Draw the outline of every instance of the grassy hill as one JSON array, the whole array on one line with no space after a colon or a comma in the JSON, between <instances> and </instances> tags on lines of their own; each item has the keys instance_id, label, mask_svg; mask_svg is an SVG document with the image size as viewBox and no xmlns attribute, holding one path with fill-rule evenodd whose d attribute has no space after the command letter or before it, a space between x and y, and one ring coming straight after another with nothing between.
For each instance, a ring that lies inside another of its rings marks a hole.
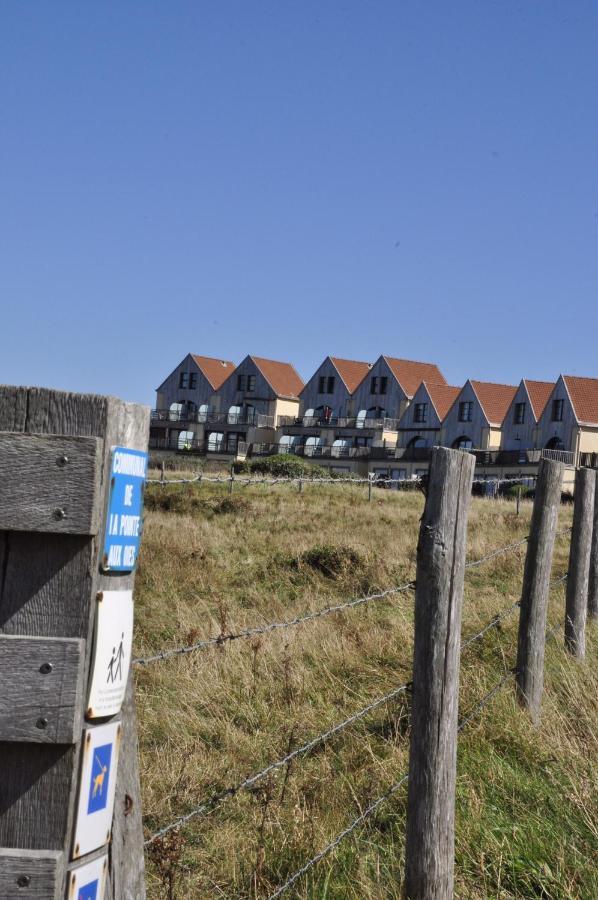
<instances>
[{"instance_id":1,"label":"grassy hill","mask_svg":"<svg viewBox=\"0 0 598 900\"><path fill-rule=\"evenodd\" d=\"M136 590L138 656L297 614L404 582L415 575L415 552L423 495L376 490L370 504L365 489L351 486L267 487L237 487L231 499L225 487L203 485L148 489L146 522ZM137 671L143 800L148 834L291 750L411 677L413 598L411 590L292 628L159 662ZM545 702L541 727L534 730L508 684L459 737L455 893L462 898L593 898L597 896L598 814L596 768L598 693L598 635L595 625L588 636L588 659L577 665L562 651L561 631L547 645ZM403 693L311 753L187 825L179 834L155 843L147 859L150 898L265 897L328 842L406 771L408 762L408 697ZM402 889L406 785L290 891L288 896L322 898L399 898ZM525 546L466 573L463 638L479 630L491 617L519 598ZM462 653L461 710L465 715L515 662L517 611ZM511 501L472 500L467 557L476 558L527 533L532 504L523 503L519 518ZM563 618L564 592L562 584L551 593L550 624ZM567 571L568 539L558 539L554 574ZM571 508L562 507L559 527L571 523Z\"/></svg>"}]
</instances>

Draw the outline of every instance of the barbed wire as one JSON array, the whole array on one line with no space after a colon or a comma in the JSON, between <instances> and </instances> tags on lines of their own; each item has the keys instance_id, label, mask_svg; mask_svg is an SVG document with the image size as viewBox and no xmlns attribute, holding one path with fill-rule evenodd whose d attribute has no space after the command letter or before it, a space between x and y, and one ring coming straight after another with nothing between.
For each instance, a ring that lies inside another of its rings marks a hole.
<instances>
[{"instance_id":1,"label":"barbed wire","mask_svg":"<svg viewBox=\"0 0 598 900\"><path fill-rule=\"evenodd\" d=\"M382 705L390 701L411 688L411 682L407 682L378 698L334 726L321 733L275 762L268 764L265 768L246 778L236 785L214 795L186 814L181 816L171 823L158 831L145 841L144 846L149 845L173 830L177 829L189 821L210 811L224 800L235 795L243 790L248 789L271 773L291 763L296 757L304 755L342 731Z\"/></svg>"},{"instance_id":2,"label":"barbed wire","mask_svg":"<svg viewBox=\"0 0 598 900\"><path fill-rule=\"evenodd\" d=\"M386 590L318 609L318 610L300 615L292 619L279 622L273 622L260 626L255 626L235 633L223 634L202 640L191 645L162 651L152 656L134 659L131 665L146 665L153 662L163 660L178 655L183 655L212 646L221 645L240 639L264 634L277 630L296 626L330 614L361 605L415 588L415 581L413 580L399 586L386 589Z\"/></svg>"},{"instance_id":3,"label":"barbed wire","mask_svg":"<svg viewBox=\"0 0 598 900\"><path fill-rule=\"evenodd\" d=\"M368 818L385 802L397 792L408 779L407 772L384 793L364 810L326 846L309 860L299 869L282 885L273 893L269 895L268 900L274 900L281 896L312 868L330 853L363 822ZM458 726L458 731L461 732L501 690L514 673L512 671L505 674L501 680L485 695L475 705L467 716L461 720Z\"/></svg>"},{"instance_id":4,"label":"barbed wire","mask_svg":"<svg viewBox=\"0 0 598 900\"><path fill-rule=\"evenodd\" d=\"M146 483L164 486L207 483L224 484L233 483L242 486L258 485L263 484L269 485L284 484L295 485L300 483L304 485L312 485L325 484L339 486L350 484L376 485L385 484L406 484L417 485L422 482L423 478L398 478L384 477L368 478L361 477L301 476L257 477L233 475L213 475L199 474L189 478L172 479L150 478L146 479ZM526 478L535 478L535 476L509 477L490 479L481 478L472 480L472 485L489 485L498 487L503 484L519 484Z\"/></svg>"},{"instance_id":5,"label":"barbed wire","mask_svg":"<svg viewBox=\"0 0 598 900\"><path fill-rule=\"evenodd\" d=\"M218 635L203 639L186 646L164 650L147 657L139 657L132 660L132 665L141 666L164 660L180 655L184 655L215 646L220 646L238 640L266 634L273 631L297 626L324 616L358 606L415 588L416 584L414 579L399 586L390 588L383 591L331 605L279 622L273 622L245 629L238 632ZM511 551L524 544L529 540L529 535L520 540L496 549L484 556L465 564L465 569L475 568L501 555Z\"/></svg>"},{"instance_id":6,"label":"barbed wire","mask_svg":"<svg viewBox=\"0 0 598 900\"><path fill-rule=\"evenodd\" d=\"M477 633L469 637L466 641L461 644L461 651L463 651L479 639L490 630L496 627L509 615L516 609L520 607L520 601L517 601L497 614Z\"/></svg>"}]
</instances>

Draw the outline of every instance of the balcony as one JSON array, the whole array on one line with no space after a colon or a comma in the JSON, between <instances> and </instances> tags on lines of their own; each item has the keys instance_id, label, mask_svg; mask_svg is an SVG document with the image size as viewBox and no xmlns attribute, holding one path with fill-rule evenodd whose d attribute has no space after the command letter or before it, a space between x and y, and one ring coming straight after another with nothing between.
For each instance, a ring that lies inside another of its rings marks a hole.
<instances>
[{"instance_id":1,"label":"balcony","mask_svg":"<svg viewBox=\"0 0 598 900\"><path fill-rule=\"evenodd\" d=\"M152 409L150 415L152 424L159 423L183 423L187 424L194 423L209 425L241 425L259 427L274 427L274 417L263 414L255 411L235 413L225 412L220 413L210 412L202 412L198 410L164 410Z\"/></svg>"},{"instance_id":2,"label":"balcony","mask_svg":"<svg viewBox=\"0 0 598 900\"><path fill-rule=\"evenodd\" d=\"M338 429L364 429L396 431L398 427L398 419L386 418L366 418L333 416L328 418L324 417L301 417L279 416L277 420L277 427L322 428L328 427Z\"/></svg>"}]
</instances>

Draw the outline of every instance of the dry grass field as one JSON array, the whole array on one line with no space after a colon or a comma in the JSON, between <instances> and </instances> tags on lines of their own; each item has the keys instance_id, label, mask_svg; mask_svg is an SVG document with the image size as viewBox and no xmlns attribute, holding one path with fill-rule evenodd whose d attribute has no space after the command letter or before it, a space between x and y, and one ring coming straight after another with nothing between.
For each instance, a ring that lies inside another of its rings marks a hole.
<instances>
[{"instance_id":1,"label":"dry grass field","mask_svg":"<svg viewBox=\"0 0 598 900\"><path fill-rule=\"evenodd\" d=\"M225 486L149 488L142 554L137 579L137 656L275 620L402 583L414 576L418 524L424 501L422 494L376 490L371 504L362 486L309 486L301 493L287 485L238 487L230 500ZM270 634L155 663L136 671L144 813L147 835L181 815L410 678L414 595L410 591ZM594 625L588 636L588 659L580 666L564 655L560 631L547 644L546 685L542 725L535 730L516 703L510 682L459 736L455 893L462 898L597 898L598 818L596 767L598 695L598 633ZM148 886L150 898L265 898L404 773L408 763L408 697L403 693L311 753L189 823L175 837L156 842L148 855ZM402 881L406 785L289 891L289 898L400 898ZM464 639L519 597L525 547L467 572L463 619ZM515 662L517 611L462 653L461 710L465 715ZM473 499L467 553L471 560L527 534L532 509L526 502L517 518L513 501ZM559 538L554 564L554 575L567 571L568 538ZM551 595L550 624L563 617L564 593L562 584ZM571 507L562 507L559 527L571 523Z\"/></svg>"}]
</instances>

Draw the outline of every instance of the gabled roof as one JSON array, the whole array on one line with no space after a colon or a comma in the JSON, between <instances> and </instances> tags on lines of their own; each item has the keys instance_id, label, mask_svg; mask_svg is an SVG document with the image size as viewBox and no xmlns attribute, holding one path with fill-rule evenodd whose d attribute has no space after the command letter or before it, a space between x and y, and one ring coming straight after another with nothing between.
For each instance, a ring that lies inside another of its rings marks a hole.
<instances>
[{"instance_id":1,"label":"gabled roof","mask_svg":"<svg viewBox=\"0 0 598 900\"><path fill-rule=\"evenodd\" d=\"M461 391L460 387L450 385L443 383L422 382L429 396L439 418L441 422L443 421L454 402Z\"/></svg>"},{"instance_id":2,"label":"gabled roof","mask_svg":"<svg viewBox=\"0 0 598 900\"><path fill-rule=\"evenodd\" d=\"M349 392L353 394L359 384L367 374L371 368L371 364L366 362L360 361L349 360L333 357L328 357L331 361Z\"/></svg>"},{"instance_id":3,"label":"gabled roof","mask_svg":"<svg viewBox=\"0 0 598 900\"><path fill-rule=\"evenodd\" d=\"M446 384L446 380L436 364L393 358L387 356L383 356L384 359L407 396L411 399L423 381L438 384Z\"/></svg>"},{"instance_id":4,"label":"gabled roof","mask_svg":"<svg viewBox=\"0 0 598 900\"><path fill-rule=\"evenodd\" d=\"M554 387L554 383L527 379L522 379L529 396L532 409L536 422L539 420L545 408Z\"/></svg>"},{"instance_id":5,"label":"gabled roof","mask_svg":"<svg viewBox=\"0 0 598 900\"><path fill-rule=\"evenodd\" d=\"M235 365L231 361L223 360L191 354L193 359L214 390L218 390L234 369Z\"/></svg>"},{"instance_id":6,"label":"gabled roof","mask_svg":"<svg viewBox=\"0 0 598 900\"><path fill-rule=\"evenodd\" d=\"M477 381L472 380L470 383L481 405L489 424L497 426L501 426L517 390L516 386Z\"/></svg>"},{"instance_id":7,"label":"gabled roof","mask_svg":"<svg viewBox=\"0 0 598 900\"><path fill-rule=\"evenodd\" d=\"M275 393L277 397L285 399L298 399L300 393L304 387L304 383L292 364L250 356L250 358L254 363Z\"/></svg>"},{"instance_id":8,"label":"gabled roof","mask_svg":"<svg viewBox=\"0 0 598 900\"><path fill-rule=\"evenodd\" d=\"M598 425L598 379L586 377L563 375L562 377L568 391L574 410L578 424Z\"/></svg>"}]
</instances>

